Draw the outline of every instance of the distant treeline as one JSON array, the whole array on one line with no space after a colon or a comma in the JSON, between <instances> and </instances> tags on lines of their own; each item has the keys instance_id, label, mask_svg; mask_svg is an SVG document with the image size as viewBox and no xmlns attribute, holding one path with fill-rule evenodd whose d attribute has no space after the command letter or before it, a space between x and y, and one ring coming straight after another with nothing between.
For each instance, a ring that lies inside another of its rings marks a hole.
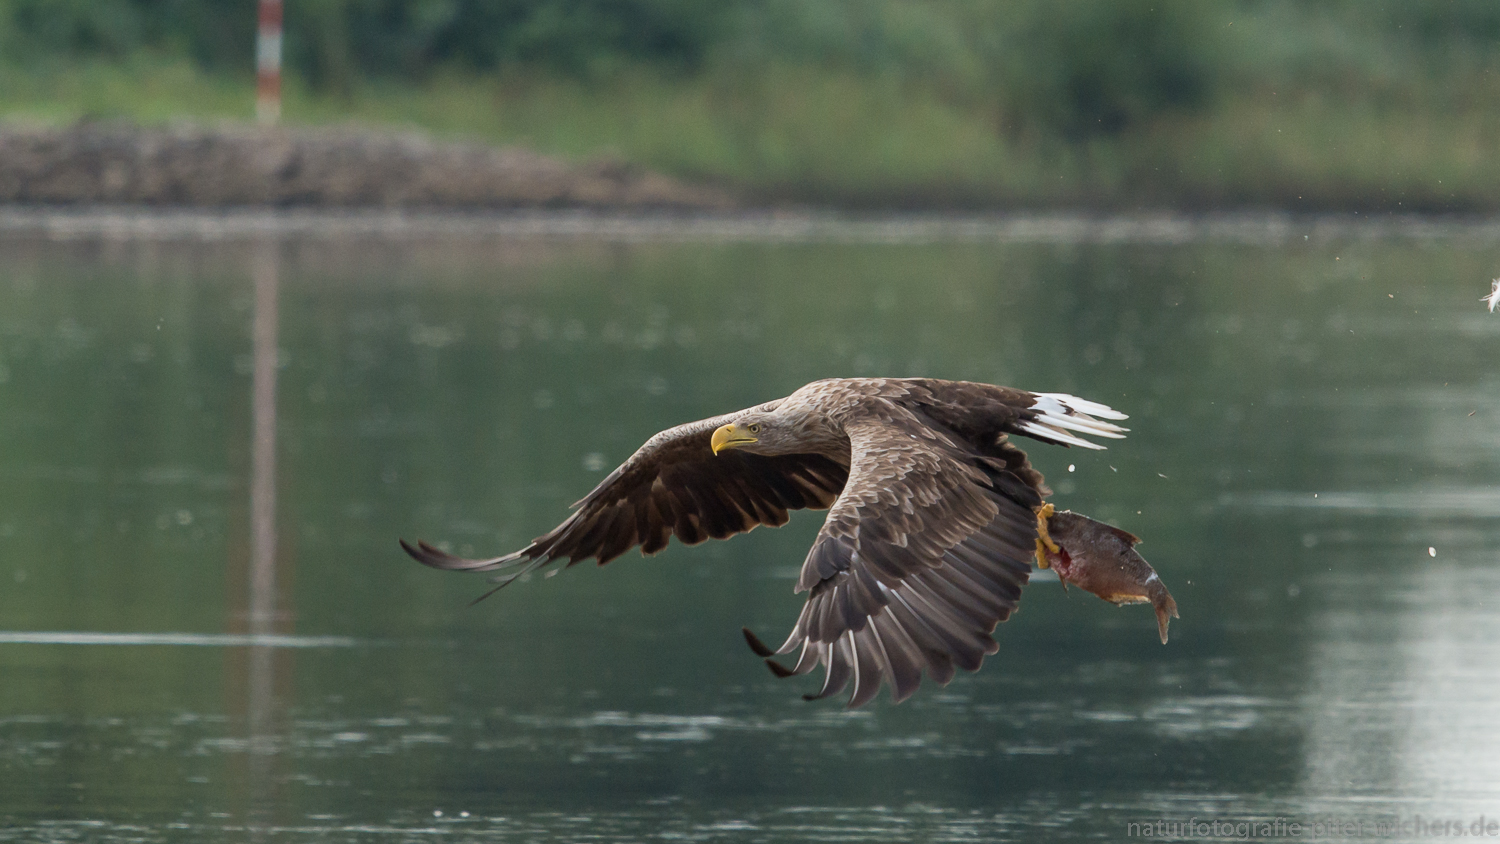
<instances>
[{"instance_id":1,"label":"distant treeline","mask_svg":"<svg viewBox=\"0 0 1500 844\"><path fill-rule=\"evenodd\" d=\"M374 120L401 123L578 157L602 152L692 178L707 178L761 199L867 204L1135 203L1146 202L1493 207L1500 188L1496 99L1500 94L1500 3L1495 0L589 0L286 0L285 51L292 121ZM0 90L0 115L121 116L150 120L182 115L248 114L240 88L252 75L256 0L0 0Z\"/></svg>"},{"instance_id":2,"label":"distant treeline","mask_svg":"<svg viewBox=\"0 0 1500 844\"><path fill-rule=\"evenodd\" d=\"M1092 2L945 0L329 0L286 0L286 63L310 88L336 94L369 79L428 79L436 74L525 68L593 80L636 64L683 75L727 67L749 73L771 63L815 64L849 72L914 80L961 100L992 98L1000 101L1014 128L1045 130L1076 138L1119 131L1155 112L1199 108L1228 84L1291 82L1308 73L1356 78L1443 73L1496 49L1500 36L1500 4L1491 0L1096 0ZM34 64L80 57L123 57L142 50L185 55L206 70L244 76L252 66L256 0L0 0L0 47L11 62Z\"/></svg>"}]
</instances>

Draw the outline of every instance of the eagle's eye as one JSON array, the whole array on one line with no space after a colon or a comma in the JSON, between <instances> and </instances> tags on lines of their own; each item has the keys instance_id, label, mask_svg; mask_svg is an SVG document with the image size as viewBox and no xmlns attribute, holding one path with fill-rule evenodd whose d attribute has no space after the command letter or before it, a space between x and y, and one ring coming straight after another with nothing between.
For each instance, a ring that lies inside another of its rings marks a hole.
<instances>
[{"instance_id":1,"label":"eagle's eye","mask_svg":"<svg viewBox=\"0 0 1500 844\"><path fill-rule=\"evenodd\" d=\"M752 423L747 426L748 431L752 434L758 434L761 429L761 425L758 423Z\"/></svg>"}]
</instances>

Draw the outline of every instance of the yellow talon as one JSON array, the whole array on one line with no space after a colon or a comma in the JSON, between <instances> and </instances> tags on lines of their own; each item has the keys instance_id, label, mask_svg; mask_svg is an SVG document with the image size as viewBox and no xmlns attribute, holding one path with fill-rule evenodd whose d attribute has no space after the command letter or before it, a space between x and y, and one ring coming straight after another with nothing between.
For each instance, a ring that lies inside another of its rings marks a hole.
<instances>
[{"instance_id":1,"label":"yellow talon","mask_svg":"<svg viewBox=\"0 0 1500 844\"><path fill-rule=\"evenodd\" d=\"M1047 520L1055 513L1055 506L1050 503L1045 503L1036 509L1038 537L1036 541L1036 556L1039 568L1044 569L1049 567L1047 560L1047 551L1056 554L1062 550L1051 538L1047 528Z\"/></svg>"}]
</instances>

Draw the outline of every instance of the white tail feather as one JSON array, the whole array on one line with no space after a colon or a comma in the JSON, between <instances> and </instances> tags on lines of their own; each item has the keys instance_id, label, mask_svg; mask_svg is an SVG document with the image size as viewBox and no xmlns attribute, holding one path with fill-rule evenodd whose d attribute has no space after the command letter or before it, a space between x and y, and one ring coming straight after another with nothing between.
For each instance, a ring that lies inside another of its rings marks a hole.
<instances>
[{"instance_id":1,"label":"white tail feather","mask_svg":"<svg viewBox=\"0 0 1500 844\"><path fill-rule=\"evenodd\" d=\"M1067 394L1053 393L1038 393L1039 405L1041 399L1050 399L1075 412L1106 419L1124 420L1129 416L1105 405Z\"/></svg>"},{"instance_id":2,"label":"white tail feather","mask_svg":"<svg viewBox=\"0 0 1500 844\"><path fill-rule=\"evenodd\" d=\"M1075 431L1086 434L1109 438L1118 439L1125 438L1120 427L1088 417L1072 416L1046 416L1041 420L1050 426Z\"/></svg>"},{"instance_id":3,"label":"white tail feather","mask_svg":"<svg viewBox=\"0 0 1500 844\"><path fill-rule=\"evenodd\" d=\"M1072 445L1094 450L1104 450L1105 446L1076 437L1060 429L1045 426L1032 422L1028 422L1019 426L1020 430L1048 441Z\"/></svg>"},{"instance_id":4,"label":"white tail feather","mask_svg":"<svg viewBox=\"0 0 1500 844\"><path fill-rule=\"evenodd\" d=\"M1037 413L1036 419L1020 424L1020 430L1042 439L1101 451L1105 447L1067 432L1075 431L1085 435L1115 439L1123 438L1127 429L1101 419L1124 420L1127 416L1105 405L1066 394L1054 393L1038 393L1031 409Z\"/></svg>"}]
</instances>

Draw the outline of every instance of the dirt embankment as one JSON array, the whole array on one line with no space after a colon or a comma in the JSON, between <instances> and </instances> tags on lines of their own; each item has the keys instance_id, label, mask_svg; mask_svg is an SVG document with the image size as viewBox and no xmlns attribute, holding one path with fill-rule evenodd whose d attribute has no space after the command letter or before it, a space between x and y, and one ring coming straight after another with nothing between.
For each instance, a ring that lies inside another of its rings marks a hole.
<instances>
[{"instance_id":1,"label":"dirt embankment","mask_svg":"<svg viewBox=\"0 0 1500 844\"><path fill-rule=\"evenodd\" d=\"M265 206L418 208L562 208L724 210L735 206L729 194L613 162L575 165L520 149L436 141L417 134L339 129L265 128L245 125L145 127L110 122L51 128L0 126L0 204L132 204L200 207Z\"/></svg>"}]
</instances>

